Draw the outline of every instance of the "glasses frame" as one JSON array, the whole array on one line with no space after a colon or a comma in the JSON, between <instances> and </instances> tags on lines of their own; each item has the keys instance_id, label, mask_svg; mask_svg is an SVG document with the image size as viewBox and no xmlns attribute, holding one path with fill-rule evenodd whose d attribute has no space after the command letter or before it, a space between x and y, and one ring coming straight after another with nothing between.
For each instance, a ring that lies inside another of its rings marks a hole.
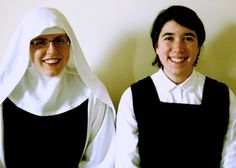
<instances>
[{"instance_id":1,"label":"glasses frame","mask_svg":"<svg viewBox=\"0 0 236 168\"><path fill-rule=\"evenodd\" d=\"M49 39L39 37L31 40L30 42L30 46L34 48L44 48L49 47L50 43L52 42L55 47L62 47L69 46L71 42L69 37L67 36L59 36L55 37L55 38L51 40L47 40ZM66 43L61 45L58 45L56 42L56 40L59 38L65 38ZM44 44L46 45L40 45L42 46L38 45L38 47L36 44L32 44L36 41L38 40L41 40L47 43Z\"/></svg>"}]
</instances>

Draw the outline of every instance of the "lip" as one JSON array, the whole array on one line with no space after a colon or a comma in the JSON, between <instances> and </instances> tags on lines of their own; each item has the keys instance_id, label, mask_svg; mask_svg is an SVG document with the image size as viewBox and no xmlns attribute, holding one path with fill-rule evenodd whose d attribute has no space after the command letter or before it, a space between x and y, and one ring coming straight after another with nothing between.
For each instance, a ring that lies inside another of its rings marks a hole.
<instances>
[{"instance_id":1,"label":"lip","mask_svg":"<svg viewBox=\"0 0 236 168\"><path fill-rule=\"evenodd\" d=\"M188 58L186 57L169 57L169 60L174 63L181 63L186 62L184 61Z\"/></svg>"},{"instance_id":2,"label":"lip","mask_svg":"<svg viewBox=\"0 0 236 168\"><path fill-rule=\"evenodd\" d=\"M62 60L59 58L47 58L49 59L44 59L43 62L47 64L57 64Z\"/></svg>"}]
</instances>

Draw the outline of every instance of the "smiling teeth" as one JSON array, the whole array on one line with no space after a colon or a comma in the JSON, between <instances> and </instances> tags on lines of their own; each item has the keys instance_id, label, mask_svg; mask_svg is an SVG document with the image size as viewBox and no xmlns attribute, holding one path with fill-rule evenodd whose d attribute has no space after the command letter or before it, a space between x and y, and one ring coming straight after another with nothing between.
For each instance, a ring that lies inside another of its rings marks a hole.
<instances>
[{"instance_id":1,"label":"smiling teeth","mask_svg":"<svg viewBox=\"0 0 236 168\"><path fill-rule=\"evenodd\" d=\"M47 59L49 60L45 60L45 63L51 64L59 62L59 59Z\"/></svg>"},{"instance_id":2,"label":"smiling teeth","mask_svg":"<svg viewBox=\"0 0 236 168\"><path fill-rule=\"evenodd\" d=\"M184 61L186 59L182 57L178 58L174 57L175 58L171 58L170 57L171 61L179 63Z\"/></svg>"}]
</instances>

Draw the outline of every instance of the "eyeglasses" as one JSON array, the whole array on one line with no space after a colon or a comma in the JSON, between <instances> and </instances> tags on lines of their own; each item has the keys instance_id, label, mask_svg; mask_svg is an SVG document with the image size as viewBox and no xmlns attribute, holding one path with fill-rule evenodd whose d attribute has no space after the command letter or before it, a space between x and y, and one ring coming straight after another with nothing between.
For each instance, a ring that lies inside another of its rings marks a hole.
<instances>
[{"instance_id":1,"label":"eyeglasses","mask_svg":"<svg viewBox=\"0 0 236 168\"><path fill-rule=\"evenodd\" d=\"M36 38L32 40L31 39L30 45L35 48L44 48L49 46L49 45L51 41L54 45L54 46L58 47L62 47L69 46L70 44L70 40L68 36L57 36L59 37L54 38L56 39L50 40L43 38Z\"/></svg>"}]
</instances>

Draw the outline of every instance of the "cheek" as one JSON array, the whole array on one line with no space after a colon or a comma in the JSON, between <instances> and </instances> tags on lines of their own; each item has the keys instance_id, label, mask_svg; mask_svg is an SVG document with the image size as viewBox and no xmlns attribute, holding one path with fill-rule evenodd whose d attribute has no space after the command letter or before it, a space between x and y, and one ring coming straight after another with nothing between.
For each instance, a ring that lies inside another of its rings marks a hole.
<instances>
[{"instance_id":1,"label":"cheek","mask_svg":"<svg viewBox=\"0 0 236 168\"><path fill-rule=\"evenodd\" d=\"M36 51L31 49L30 52L30 58L31 62L34 62L35 60L36 55L35 57L36 54Z\"/></svg>"},{"instance_id":2,"label":"cheek","mask_svg":"<svg viewBox=\"0 0 236 168\"><path fill-rule=\"evenodd\" d=\"M191 56L192 54L193 58L195 56L196 58L199 52L199 50L198 46L194 45L191 46L190 47L189 45L188 50Z\"/></svg>"},{"instance_id":3,"label":"cheek","mask_svg":"<svg viewBox=\"0 0 236 168\"><path fill-rule=\"evenodd\" d=\"M70 49L69 48L65 50L64 49L63 54L64 58L67 64L70 56Z\"/></svg>"},{"instance_id":4,"label":"cheek","mask_svg":"<svg viewBox=\"0 0 236 168\"><path fill-rule=\"evenodd\" d=\"M42 51L38 50L31 50L30 53L30 55L32 63L34 63L34 64L38 62L39 62L39 61L43 56L43 55Z\"/></svg>"},{"instance_id":5,"label":"cheek","mask_svg":"<svg viewBox=\"0 0 236 168\"><path fill-rule=\"evenodd\" d=\"M156 48L156 54L160 56L161 56L167 52L168 51L168 47L164 45L158 45Z\"/></svg>"}]
</instances>

